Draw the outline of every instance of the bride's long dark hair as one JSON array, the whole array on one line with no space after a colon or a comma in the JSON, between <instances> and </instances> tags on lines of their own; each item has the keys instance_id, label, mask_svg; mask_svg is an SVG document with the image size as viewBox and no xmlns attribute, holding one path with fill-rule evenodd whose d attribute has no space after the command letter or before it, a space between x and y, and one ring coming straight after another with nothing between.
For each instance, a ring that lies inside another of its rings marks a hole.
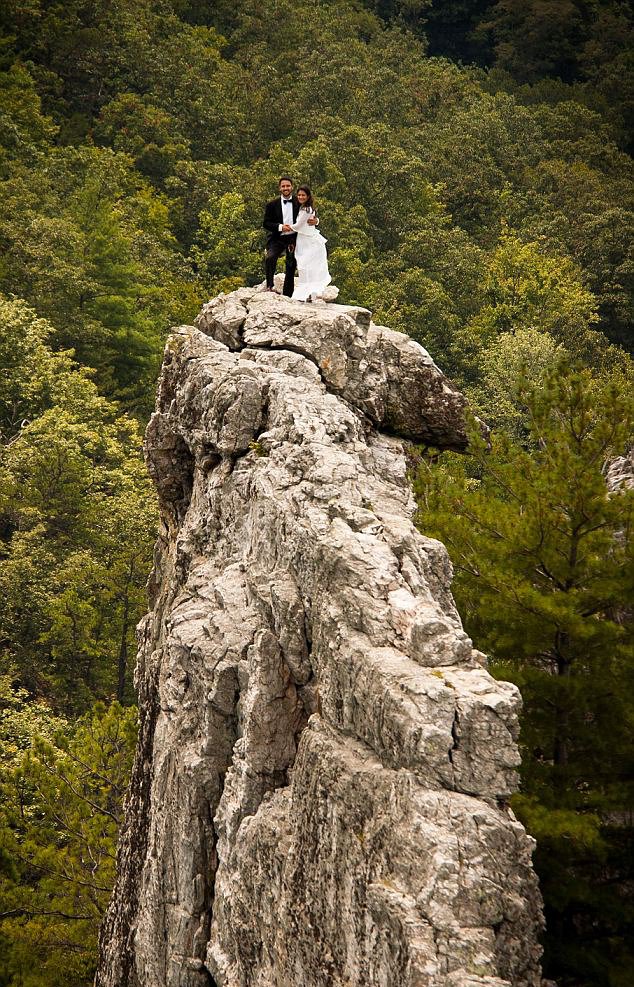
<instances>
[{"instance_id":1,"label":"bride's long dark hair","mask_svg":"<svg viewBox=\"0 0 634 987\"><path fill-rule=\"evenodd\" d=\"M307 196L307 200L301 208L311 209L315 209L312 193L310 188L306 185L302 185L298 187L297 192L304 191Z\"/></svg>"}]
</instances>

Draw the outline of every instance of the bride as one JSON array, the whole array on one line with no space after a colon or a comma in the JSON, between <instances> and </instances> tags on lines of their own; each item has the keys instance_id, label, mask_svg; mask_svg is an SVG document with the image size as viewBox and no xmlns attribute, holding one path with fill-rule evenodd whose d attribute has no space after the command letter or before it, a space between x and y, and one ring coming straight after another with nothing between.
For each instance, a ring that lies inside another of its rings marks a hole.
<instances>
[{"instance_id":1,"label":"bride","mask_svg":"<svg viewBox=\"0 0 634 987\"><path fill-rule=\"evenodd\" d=\"M297 189L297 197L300 207L296 220L291 229L297 233L295 256L299 274L293 293L293 299L303 301L314 299L331 283L331 277L329 273L326 249L326 240L315 226L308 225L308 219L315 215L312 195L309 186L303 185Z\"/></svg>"}]
</instances>

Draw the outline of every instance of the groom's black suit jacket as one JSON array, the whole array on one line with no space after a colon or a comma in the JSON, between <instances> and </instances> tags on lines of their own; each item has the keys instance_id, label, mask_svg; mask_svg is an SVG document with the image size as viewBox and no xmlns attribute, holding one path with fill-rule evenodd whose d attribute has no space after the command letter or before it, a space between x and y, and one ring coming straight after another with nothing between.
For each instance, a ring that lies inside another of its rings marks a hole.
<instances>
[{"instance_id":1,"label":"groom's black suit jacket","mask_svg":"<svg viewBox=\"0 0 634 987\"><path fill-rule=\"evenodd\" d=\"M279 238L294 244L296 238L296 234L288 235L282 235L279 230L279 226L283 223L282 206L281 197L278 197L266 204L263 223L263 226L267 232L267 242L273 239ZM296 222L300 207L298 199L294 196L292 197L293 209L293 222Z\"/></svg>"}]
</instances>

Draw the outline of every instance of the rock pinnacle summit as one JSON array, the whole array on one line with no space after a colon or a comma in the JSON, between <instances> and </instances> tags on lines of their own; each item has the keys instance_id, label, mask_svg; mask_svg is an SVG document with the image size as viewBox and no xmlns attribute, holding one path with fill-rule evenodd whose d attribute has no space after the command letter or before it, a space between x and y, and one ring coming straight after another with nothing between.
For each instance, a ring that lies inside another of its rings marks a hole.
<instances>
[{"instance_id":1,"label":"rock pinnacle summit","mask_svg":"<svg viewBox=\"0 0 634 987\"><path fill-rule=\"evenodd\" d=\"M531 862L532 842L507 805L517 785L518 690L491 677L463 628L449 589L453 572L444 546L415 529L403 440L457 451L466 448L465 401L422 347L404 335L374 324L365 308L326 303L304 304L250 287L209 301L193 326L178 328L167 342L156 407L146 434L146 460L158 493L162 518L150 583L150 611L140 624L137 681L141 729L119 849L116 887L102 929L96 987L539 987L541 900Z\"/></svg>"}]
</instances>

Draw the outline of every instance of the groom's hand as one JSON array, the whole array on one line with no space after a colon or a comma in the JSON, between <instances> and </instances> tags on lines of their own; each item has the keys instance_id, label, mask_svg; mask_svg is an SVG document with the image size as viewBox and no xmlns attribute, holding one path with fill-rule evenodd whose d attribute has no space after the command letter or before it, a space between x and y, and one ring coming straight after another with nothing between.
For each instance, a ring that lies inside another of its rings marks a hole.
<instances>
[{"instance_id":1,"label":"groom's hand","mask_svg":"<svg viewBox=\"0 0 634 987\"><path fill-rule=\"evenodd\" d=\"M314 226L318 225L319 220L315 217L310 217L307 221L308 226L309 225Z\"/></svg>"},{"instance_id":2,"label":"groom's hand","mask_svg":"<svg viewBox=\"0 0 634 987\"><path fill-rule=\"evenodd\" d=\"M282 232L288 233L292 232L292 227L288 224L283 224L282 228Z\"/></svg>"}]
</instances>

